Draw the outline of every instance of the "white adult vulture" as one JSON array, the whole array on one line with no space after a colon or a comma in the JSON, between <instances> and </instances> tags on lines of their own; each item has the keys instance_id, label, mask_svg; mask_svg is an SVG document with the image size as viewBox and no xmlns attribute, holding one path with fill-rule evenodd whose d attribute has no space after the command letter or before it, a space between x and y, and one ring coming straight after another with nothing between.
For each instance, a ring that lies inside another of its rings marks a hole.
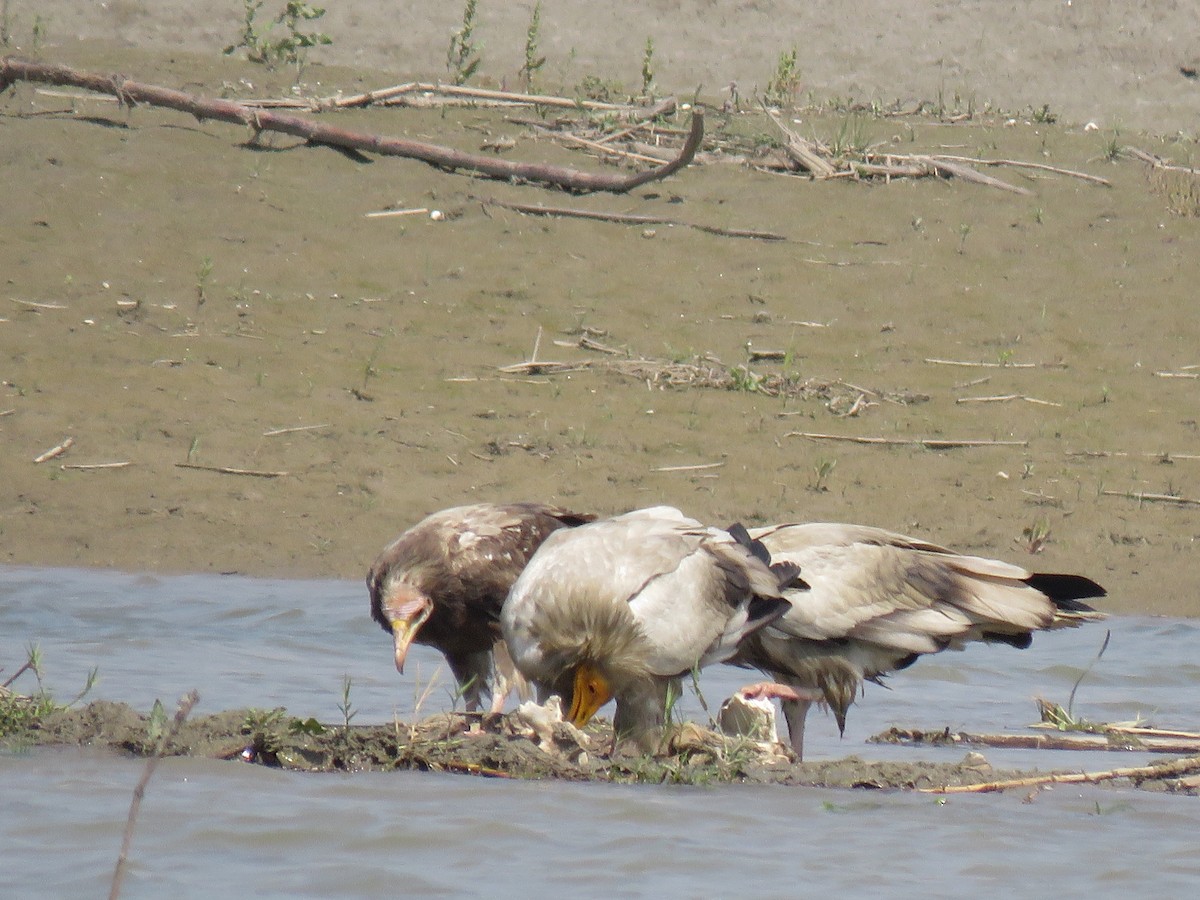
<instances>
[{"instance_id":1,"label":"white adult vulture","mask_svg":"<svg viewBox=\"0 0 1200 900\"><path fill-rule=\"evenodd\" d=\"M703 525L673 508L664 506L639 510L552 534L534 555L514 585L501 616L502 631L516 668L538 687L540 702L555 693L562 698L570 722L581 727L610 699L615 697L614 736L616 743L631 742L651 753L659 747L669 689L679 690L683 673L730 658L743 638L774 620L791 608L780 587L797 583L795 568L785 566L773 570L741 530L742 543L728 531Z\"/></svg>"},{"instance_id":2,"label":"white adult vulture","mask_svg":"<svg viewBox=\"0 0 1200 900\"><path fill-rule=\"evenodd\" d=\"M1066 627L1105 617L1081 600L1105 596L1105 590L1093 580L1079 575L1034 573L1003 561L958 554L935 544L872 527L842 524L786 524L750 529L750 535L765 546L774 562L796 564L808 590L785 592L793 605L783 617L745 640L731 663L760 669L796 692L778 691L794 751L802 758L805 720L811 702L822 701L831 708L843 732L847 711L866 680L878 682L887 673L909 666L922 655L960 648L973 641L998 642L1026 649L1035 631ZM764 686L762 694L772 695L771 686Z\"/></svg>"},{"instance_id":3,"label":"white adult vulture","mask_svg":"<svg viewBox=\"0 0 1200 900\"><path fill-rule=\"evenodd\" d=\"M432 514L403 533L378 556L367 577L373 619L393 637L395 666L401 673L411 642L433 646L446 657L469 711L487 707L499 712L508 689L503 671L497 672L495 654L500 653L502 670L507 656L497 644L501 641L499 621L501 607L513 583L543 539L559 528L577 526L595 517L537 503L483 504L450 508Z\"/></svg>"}]
</instances>

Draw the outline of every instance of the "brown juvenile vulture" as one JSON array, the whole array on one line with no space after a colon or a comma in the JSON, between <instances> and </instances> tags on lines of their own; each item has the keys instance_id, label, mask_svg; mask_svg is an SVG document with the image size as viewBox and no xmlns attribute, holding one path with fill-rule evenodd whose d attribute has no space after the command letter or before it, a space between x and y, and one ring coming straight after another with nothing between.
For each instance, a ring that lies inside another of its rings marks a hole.
<instances>
[{"instance_id":1,"label":"brown juvenile vulture","mask_svg":"<svg viewBox=\"0 0 1200 900\"><path fill-rule=\"evenodd\" d=\"M1029 646L1035 631L1072 626L1105 617L1081 600L1106 595L1103 587L1081 575L1035 573L1005 562L960 554L921 540L866 526L818 523L778 525L749 530L767 548L773 560L795 564L809 590L786 592L793 606L781 619L746 639L732 663L760 669L794 690L774 693L781 699L794 751L802 758L805 718L812 701L824 701L833 711L842 731L847 711L865 681L877 681L885 674L912 664L922 655L965 646L972 641L999 642L1021 649Z\"/></svg>"},{"instance_id":2,"label":"brown juvenile vulture","mask_svg":"<svg viewBox=\"0 0 1200 900\"><path fill-rule=\"evenodd\" d=\"M538 686L539 700L559 694L573 724L581 727L612 697L617 703L613 729L619 742L628 739L649 752L658 748L670 688L678 692L682 674L731 657L741 639L782 615L790 606L781 593L781 583L792 583L796 571L788 566L777 572L756 555L747 537L742 544L727 531L702 525L669 506L639 510L553 534L543 543L514 585L501 617L504 636L517 669Z\"/></svg>"},{"instance_id":3,"label":"brown juvenile vulture","mask_svg":"<svg viewBox=\"0 0 1200 900\"><path fill-rule=\"evenodd\" d=\"M378 556L367 576L373 618L393 637L396 668L401 672L411 642L433 646L445 656L456 679L468 710L490 707L497 712L503 705L508 687L498 670L494 650L505 660L498 618L506 595L531 556L546 537L559 528L577 526L595 517L537 503L484 504L456 507L434 513L403 533Z\"/></svg>"}]
</instances>

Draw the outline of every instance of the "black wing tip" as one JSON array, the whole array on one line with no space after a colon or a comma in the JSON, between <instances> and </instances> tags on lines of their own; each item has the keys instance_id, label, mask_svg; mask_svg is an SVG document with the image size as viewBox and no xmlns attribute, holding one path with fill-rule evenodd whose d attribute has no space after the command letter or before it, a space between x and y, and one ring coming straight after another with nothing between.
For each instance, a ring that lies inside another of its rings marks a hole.
<instances>
[{"instance_id":1,"label":"black wing tip","mask_svg":"<svg viewBox=\"0 0 1200 900\"><path fill-rule=\"evenodd\" d=\"M1071 574L1049 573L1036 573L1027 580L1028 585L1046 594L1059 610L1067 612L1094 612L1094 607L1078 601L1108 596L1106 589L1095 581L1085 576Z\"/></svg>"},{"instance_id":2,"label":"black wing tip","mask_svg":"<svg viewBox=\"0 0 1200 900\"><path fill-rule=\"evenodd\" d=\"M725 529L737 542L744 547L754 556L769 567L771 563L770 553L764 544L760 541L753 539L746 528L740 522L736 522Z\"/></svg>"},{"instance_id":3,"label":"black wing tip","mask_svg":"<svg viewBox=\"0 0 1200 900\"><path fill-rule=\"evenodd\" d=\"M780 590L810 590L811 586L801 577L802 570L800 566L791 562L769 563L769 568L777 577Z\"/></svg>"},{"instance_id":4,"label":"black wing tip","mask_svg":"<svg viewBox=\"0 0 1200 900\"><path fill-rule=\"evenodd\" d=\"M750 601L747 609L748 617L748 625L752 631L770 624L780 618L791 608L791 603L784 597L772 597L754 596Z\"/></svg>"}]
</instances>

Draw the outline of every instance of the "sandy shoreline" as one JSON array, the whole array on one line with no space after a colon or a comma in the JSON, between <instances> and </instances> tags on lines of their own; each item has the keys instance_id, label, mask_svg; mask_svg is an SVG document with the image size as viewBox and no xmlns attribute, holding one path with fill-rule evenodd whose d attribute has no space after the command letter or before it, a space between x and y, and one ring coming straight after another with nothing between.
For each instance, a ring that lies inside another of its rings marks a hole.
<instances>
[{"instance_id":1,"label":"sandy shoreline","mask_svg":"<svg viewBox=\"0 0 1200 900\"><path fill-rule=\"evenodd\" d=\"M834 15L834 5L686 3L666 28L661 4L545 5L547 80L596 72L634 84L646 35L653 34L662 88L763 80L783 44L800 46L805 89L821 96L916 97L1029 110L1048 104L1062 121L859 117L829 109L801 111L802 128L830 140L851 127L882 143L1045 162L1111 179L1111 189L1049 175L1013 175L1034 194L1016 197L958 183L818 184L720 165L698 166L634 197L576 196L569 203L601 211L659 213L727 227L780 230L793 240L773 246L688 231L549 220L481 210L480 195L531 203L564 201L537 188L490 183L397 161L360 162L317 148L249 150L230 126L44 94L22 85L0 98L0 190L11 227L0 253L8 299L0 313L0 408L3 562L358 579L389 538L431 510L473 500L541 499L604 514L664 501L719 524L799 519L867 522L1044 569L1086 572L1110 588L1109 610L1200 615L1195 505L1136 500L1138 493L1200 498L1194 379L1158 377L1199 363L1193 287L1200 278L1199 219L1172 215L1141 164L1102 158L1114 137L1179 158L1194 150L1194 139L1159 140L1199 121L1200 87L1180 73L1197 28L1185 6L1023 4L861 4L861 16ZM189 3L47 3L46 59L213 95L286 93L290 78L219 54L236 35L238 3L201 15ZM526 358L541 327L544 351L576 360L581 328L632 356L745 363L747 345L779 349L826 393L791 402L736 390L660 389L606 374L544 379L498 377L497 368ZM326 17L335 45L315 53L306 78L342 90L443 74L445 38L461 11L413 5L403 28L378 27L397 14L389 3L342 3ZM514 139L514 157L599 166L489 111L345 113L346 123L474 149L494 134ZM515 74L528 9L508 5L488 12L485 77L498 82ZM809 433L1024 441L1018 446L942 452L823 443L795 435ZM386 205L447 209L443 222L365 219ZM181 463L289 474L273 478L180 467ZM16 36L29 35L32 7L14 2ZM72 436L68 455L37 465L32 459ZM1029 365L986 369L934 365L932 360ZM1045 526L1051 537L1035 558L1027 534ZM59 468L125 461L122 469ZM847 418L862 386L865 407Z\"/></svg>"}]
</instances>

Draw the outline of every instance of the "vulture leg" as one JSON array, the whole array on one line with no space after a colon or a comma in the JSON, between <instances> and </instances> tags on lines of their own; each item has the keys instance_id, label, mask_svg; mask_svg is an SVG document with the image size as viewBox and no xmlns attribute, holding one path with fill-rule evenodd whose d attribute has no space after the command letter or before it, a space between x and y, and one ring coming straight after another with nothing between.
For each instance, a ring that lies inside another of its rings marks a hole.
<instances>
[{"instance_id":1,"label":"vulture leg","mask_svg":"<svg viewBox=\"0 0 1200 900\"><path fill-rule=\"evenodd\" d=\"M516 668L509 654L506 643L500 639L493 646L493 652L495 672L495 685L490 713L497 714L502 712L508 696L515 687L520 703L529 700L531 695L529 684Z\"/></svg>"},{"instance_id":2,"label":"vulture leg","mask_svg":"<svg viewBox=\"0 0 1200 900\"><path fill-rule=\"evenodd\" d=\"M680 679L663 679L648 680L619 696L613 721L614 739L614 750L628 748L653 755L659 751L662 741L668 690L673 691L672 696L679 697L682 689Z\"/></svg>"},{"instance_id":3,"label":"vulture leg","mask_svg":"<svg viewBox=\"0 0 1200 900\"><path fill-rule=\"evenodd\" d=\"M495 680L495 670L491 650L487 650L448 658L448 662L457 681L466 711L472 712L491 707L493 703L492 685ZM500 702L503 704L503 694Z\"/></svg>"}]
</instances>

